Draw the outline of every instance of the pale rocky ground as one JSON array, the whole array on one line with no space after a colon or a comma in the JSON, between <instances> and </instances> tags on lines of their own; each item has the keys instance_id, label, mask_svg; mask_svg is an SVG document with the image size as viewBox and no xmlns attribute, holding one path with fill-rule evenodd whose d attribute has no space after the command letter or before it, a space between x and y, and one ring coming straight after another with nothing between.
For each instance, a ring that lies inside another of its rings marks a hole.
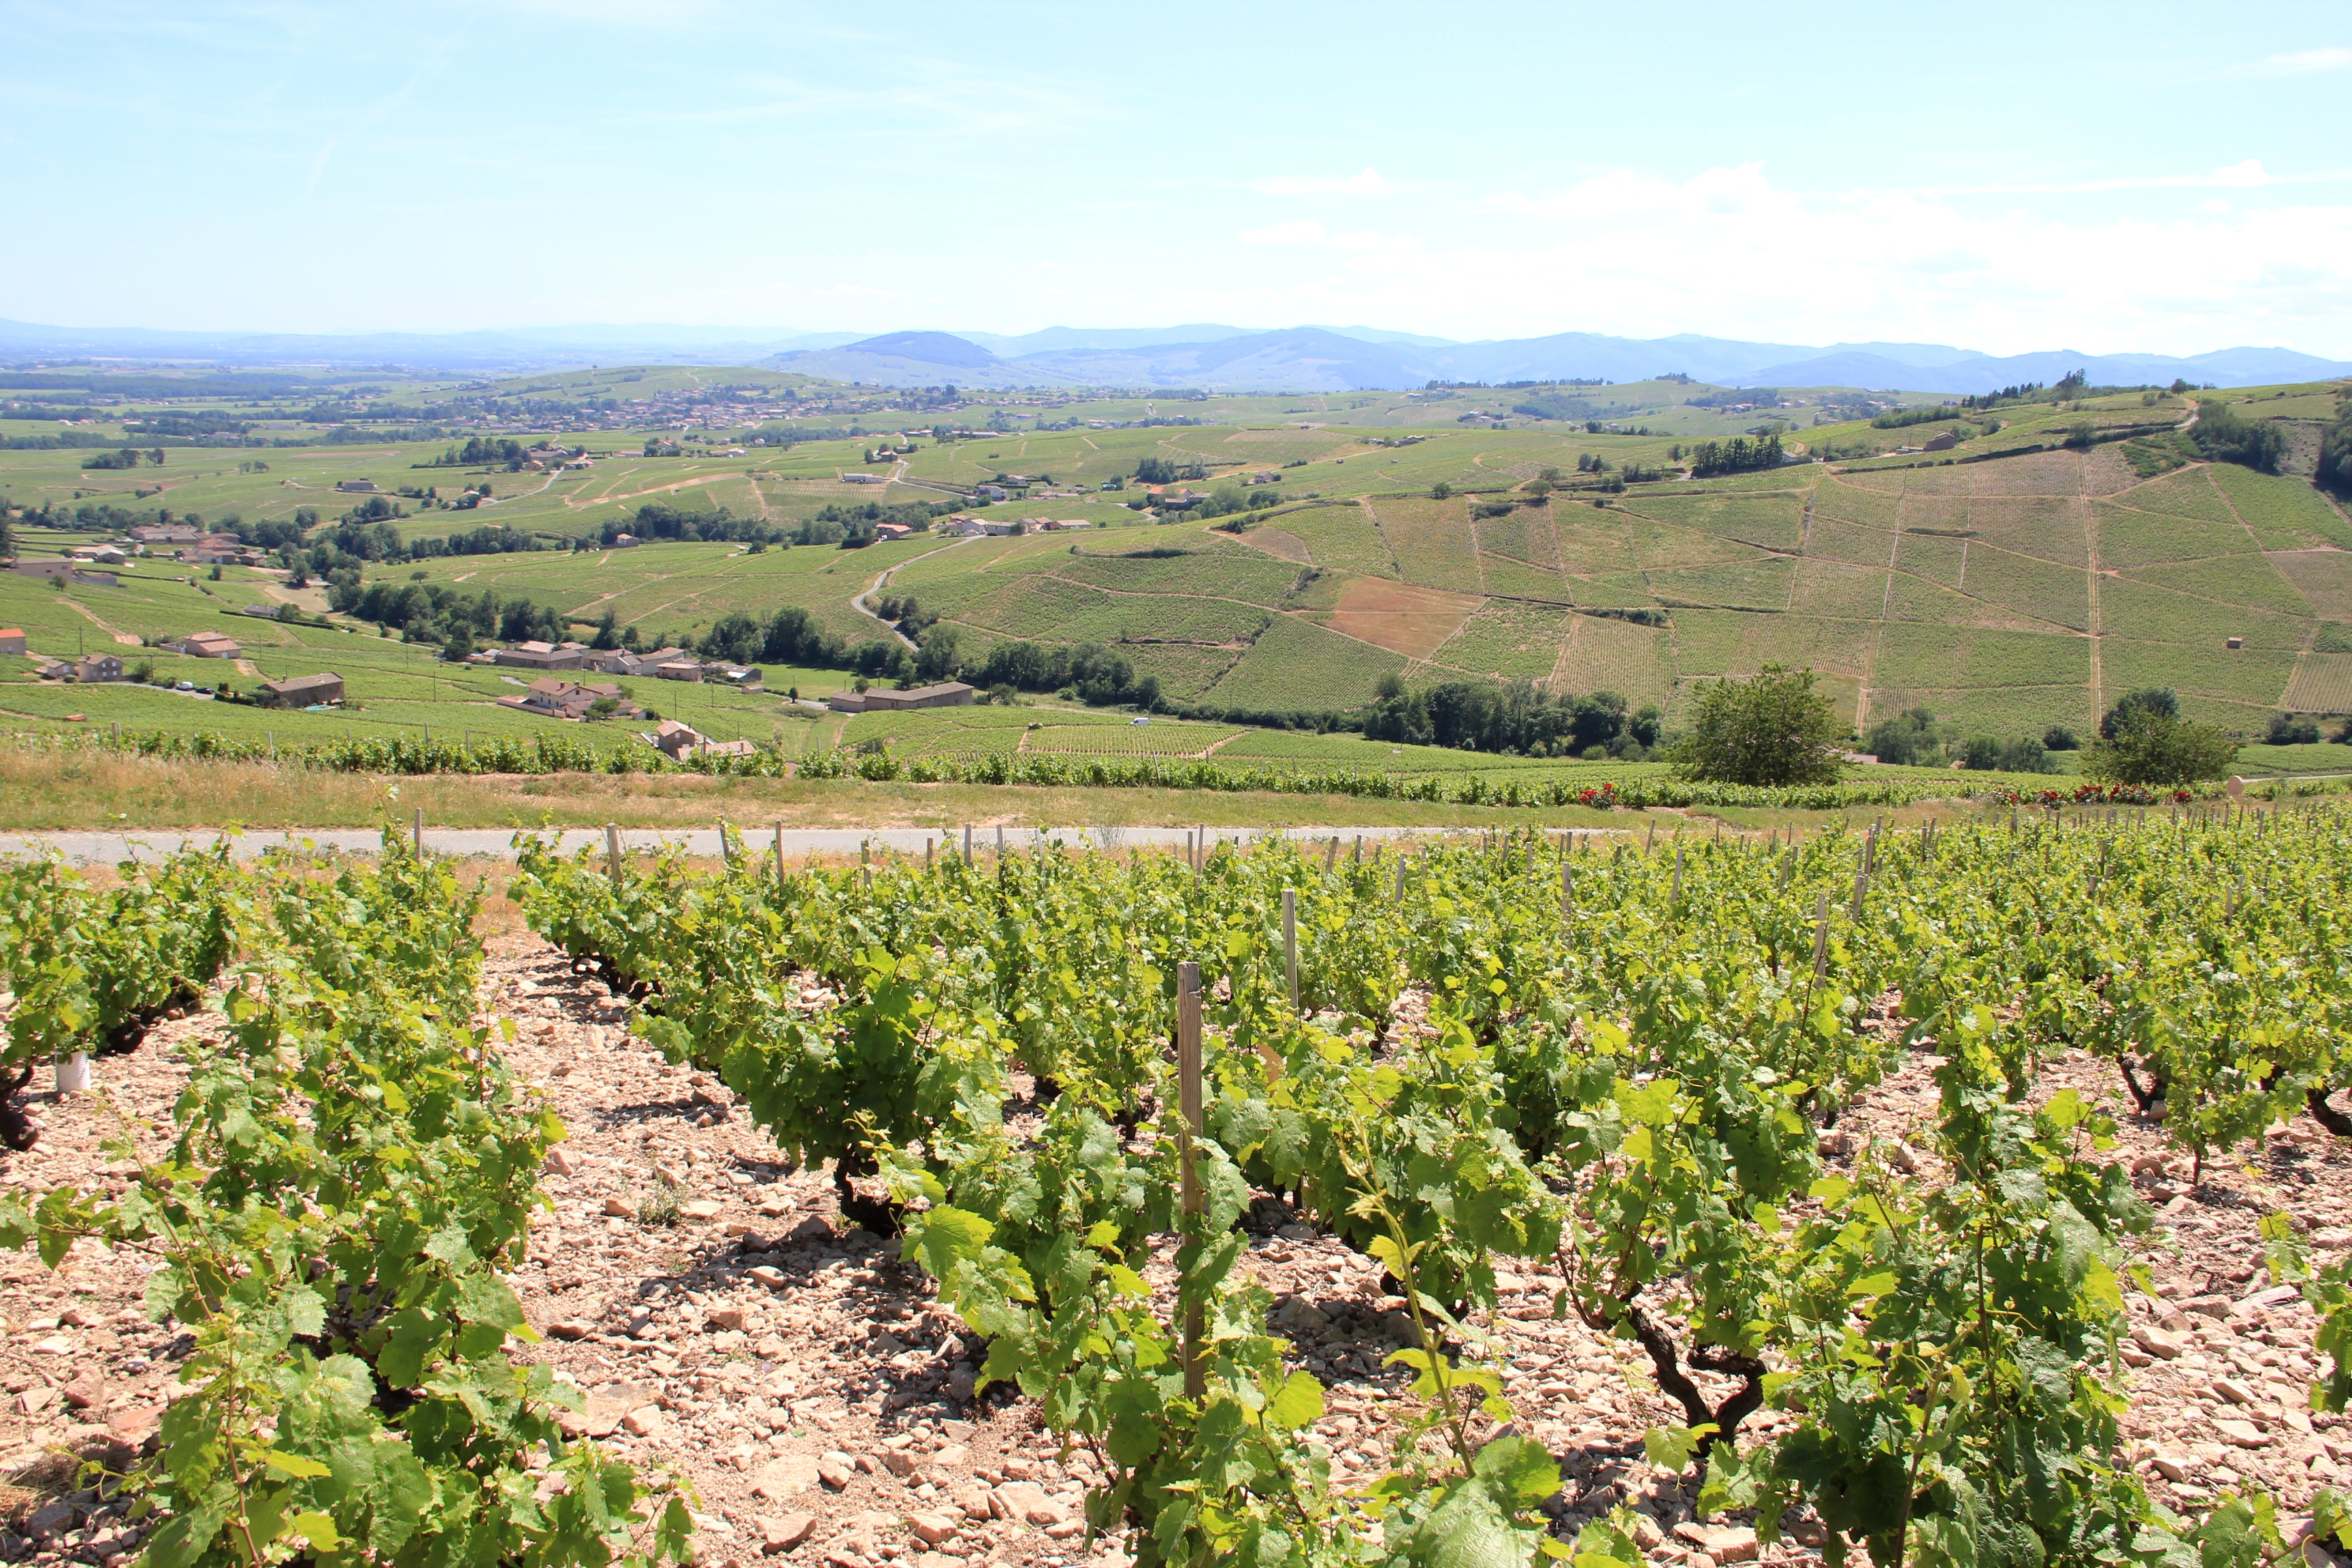
<instances>
[{"instance_id":1,"label":"pale rocky ground","mask_svg":"<svg viewBox=\"0 0 2352 1568\"><path fill-rule=\"evenodd\" d=\"M700 1561L748 1568L764 1557L850 1568L1116 1563L1118 1543L1087 1538L1077 1506L1093 1463L1082 1450L1064 1455L1028 1402L1004 1390L971 1397L979 1347L887 1243L858 1230L841 1236L829 1176L793 1170L718 1086L629 1040L625 1009L550 946L524 933L494 939L481 1005L516 1021L513 1065L546 1092L572 1131L545 1182L551 1202L516 1283L545 1342L519 1351L549 1361L588 1394L581 1429L628 1458L677 1468L698 1494ZM2352 1245L2352 1157L2305 1117L2266 1141L2257 1158L2211 1163L2195 1191L2156 1126L2121 1114L2125 1150L2162 1220L2140 1249L2160 1295L2131 1293L2130 1454L2163 1500L2192 1510L2226 1487L2263 1486L2300 1509L2316 1486L2347 1480L2352 1436L2336 1418L2307 1414L2314 1321L2294 1292L2269 1288L2255 1225L2273 1208L2294 1214L2321 1261ZM185 1342L138 1310L139 1268L84 1244L53 1274L28 1253L0 1261L0 1471L22 1484L0 1498L0 1558L119 1565L137 1551L138 1531L67 1481L52 1453L110 1447L119 1462L152 1433ZM1696 1525L1692 1482L1657 1472L1643 1459L1643 1430L1684 1417L1655 1392L1639 1350L1550 1316L1551 1280L1513 1275L1490 1327L1507 1353L1507 1384L1524 1421L1560 1458L1567 1484L1549 1508L1563 1532L1623 1501L1641 1509L1653 1561L1691 1567L1815 1557L1793 1542L1761 1548L1741 1521ZM1402 1379L1378 1363L1403 1337L1400 1300L1381 1295L1381 1268L1333 1240L1269 1213L1246 1265L1278 1298L1273 1322L1328 1388L1321 1434L1341 1475L1379 1474L1402 1407ZM203 1016L161 1026L140 1051L96 1064L104 1098L34 1099L47 1132L30 1154L0 1154L0 1183L26 1193L110 1177L99 1144L121 1110L162 1123L182 1073L171 1044L215 1020ZM1843 1119L1828 1147L1904 1135L1934 1113L1931 1059L1921 1056ZM2123 1108L2113 1065L2075 1055L2049 1063L2042 1080ZM639 1221L665 1171L683 1192L675 1224Z\"/></svg>"}]
</instances>

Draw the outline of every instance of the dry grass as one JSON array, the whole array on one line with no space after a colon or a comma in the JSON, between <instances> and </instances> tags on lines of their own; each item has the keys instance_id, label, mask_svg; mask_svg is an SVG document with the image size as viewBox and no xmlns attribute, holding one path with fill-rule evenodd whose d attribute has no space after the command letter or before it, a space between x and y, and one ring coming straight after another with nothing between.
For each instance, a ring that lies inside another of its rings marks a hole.
<instances>
[{"instance_id":1,"label":"dry grass","mask_svg":"<svg viewBox=\"0 0 2352 1568\"><path fill-rule=\"evenodd\" d=\"M1376 578L1352 577L1341 583L1325 624L1332 630L1412 658L1429 658L1478 609L1482 601L1473 596Z\"/></svg>"},{"instance_id":2,"label":"dry grass","mask_svg":"<svg viewBox=\"0 0 2352 1568\"><path fill-rule=\"evenodd\" d=\"M791 827L908 828L1113 823L1136 826L1478 826L1534 821L1595 826L1605 818L1573 807L1537 813L1320 795L713 778L698 775L583 775L393 778L309 773L261 763L166 763L139 758L0 755L0 831L198 827L374 827L391 812L404 822L419 807L434 826L484 829L616 824L638 828L783 822Z\"/></svg>"}]
</instances>

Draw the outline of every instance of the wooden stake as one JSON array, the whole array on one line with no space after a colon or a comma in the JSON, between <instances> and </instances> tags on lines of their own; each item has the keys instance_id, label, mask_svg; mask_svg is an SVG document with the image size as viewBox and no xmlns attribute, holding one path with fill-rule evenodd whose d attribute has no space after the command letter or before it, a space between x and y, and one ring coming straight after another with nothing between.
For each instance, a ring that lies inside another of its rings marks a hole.
<instances>
[{"instance_id":1,"label":"wooden stake","mask_svg":"<svg viewBox=\"0 0 2352 1568\"><path fill-rule=\"evenodd\" d=\"M1295 889L1284 888L1282 894L1282 921L1287 988L1290 1006L1295 1013L1299 1005L1298 964L1296 925L1297 897Z\"/></svg>"},{"instance_id":2,"label":"wooden stake","mask_svg":"<svg viewBox=\"0 0 2352 1568\"><path fill-rule=\"evenodd\" d=\"M775 824L773 847L773 857L776 876L781 889L786 879L783 837L784 833L783 823L780 820Z\"/></svg>"},{"instance_id":3,"label":"wooden stake","mask_svg":"<svg viewBox=\"0 0 2352 1568\"><path fill-rule=\"evenodd\" d=\"M1327 874L1335 868L1339 842L1338 836L1334 835L1327 842L1326 868Z\"/></svg>"},{"instance_id":4,"label":"wooden stake","mask_svg":"<svg viewBox=\"0 0 2352 1568\"><path fill-rule=\"evenodd\" d=\"M1392 901L1400 907L1403 901L1406 876L1406 861L1401 855L1397 867L1395 888Z\"/></svg>"},{"instance_id":5,"label":"wooden stake","mask_svg":"<svg viewBox=\"0 0 2352 1568\"><path fill-rule=\"evenodd\" d=\"M1675 847L1675 858L1670 894L1670 907L1678 906L1680 887L1683 877L1685 847L1678 838Z\"/></svg>"},{"instance_id":6,"label":"wooden stake","mask_svg":"<svg viewBox=\"0 0 2352 1568\"><path fill-rule=\"evenodd\" d=\"M1561 867L1560 880L1560 895L1561 913L1564 926L1571 921L1573 917L1573 877L1572 865L1564 859Z\"/></svg>"},{"instance_id":7,"label":"wooden stake","mask_svg":"<svg viewBox=\"0 0 2352 1568\"><path fill-rule=\"evenodd\" d=\"M964 863L969 867L972 862L973 858L971 825L968 823L963 829L962 845L962 853Z\"/></svg>"},{"instance_id":8,"label":"wooden stake","mask_svg":"<svg viewBox=\"0 0 2352 1568\"><path fill-rule=\"evenodd\" d=\"M1203 1194L1197 1169L1195 1142L1204 1132L1202 1045L1202 1016L1198 963L1181 962L1178 973L1178 1068L1181 1128L1179 1133L1181 1208L1186 1218L1198 1218L1203 1212ZM1182 1330L1182 1352L1186 1394L1196 1401L1205 1395L1205 1365L1202 1354L1205 1329L1202 1307L1197 1303L1186 1310Z\"/></svg>"},{"instance_id":9,"label":"wooden stake","mask_svg":"<svg viewBox=\"0 0 2352 1568\"><path fill-rule=\"evenodd\" d=\"M933 858L934 839L928 836L926 839L925 860L925 867L927 873L932 868Z\"/></svg>"},{"instance_id":10,"label":"wooden stake","mask_svg":"<svg viewBox=\"0 0 2352 1568\"><path fill-rule=\"evenodd\" d=\"M423 853L424 813L421 805L414 811L413 842L415 855L421 859Z\"/></svg>"},{"instance_id":11,"label":"wooden stake","mask_svg":"<svg viewBox=\"0 0 2352 1568\"><path fill-rule=\"evenodd\" d=\"M620 838L616 825L608 823L606 829L606 841L609 879L617 887L623 880Z\"/></svg>"},{"instance_id":12,"label":"wooden stake","mask_svg":"<svg viewBox=\"0 0 2352 1568\"><path fill-rule=\"evenodd\" d=\"M1815 981L1823 976L1826 971L1829 911L1829 895L1824 891L1820 897L1816 917L1816 939L1814 946L1812 972Z\"/></svg>"}]
</instances>

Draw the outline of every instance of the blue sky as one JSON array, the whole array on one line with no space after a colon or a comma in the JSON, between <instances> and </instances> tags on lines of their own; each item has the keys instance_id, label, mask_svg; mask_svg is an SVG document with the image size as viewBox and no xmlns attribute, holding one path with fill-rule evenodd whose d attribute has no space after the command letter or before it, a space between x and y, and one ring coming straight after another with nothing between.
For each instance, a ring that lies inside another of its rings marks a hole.
<instances>
[{"instance_id":1,"label":"blue sky","mask_svg":"<svg viewBox=\"0 0 2352 1568\"><path fill-rule=\"evenodd\" d=\"M1576 330L1647 336L1685 331L1800 343L1879 339L1953 342L1987 351L2187 352L2259 342L2352 359L2352 5L1757 7L1344 4L740 5L713 4L213 5L0 0L1 316L62 324L332 331L658 321L823 330L1333 322L1478 339Z\"/></svg>"}]
</instances>

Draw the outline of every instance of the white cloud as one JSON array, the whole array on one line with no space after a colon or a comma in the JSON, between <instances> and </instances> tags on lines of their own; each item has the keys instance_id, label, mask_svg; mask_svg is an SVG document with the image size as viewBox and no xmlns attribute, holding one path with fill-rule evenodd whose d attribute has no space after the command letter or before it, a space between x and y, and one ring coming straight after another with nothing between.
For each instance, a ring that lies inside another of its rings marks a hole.
<instances>
[{"instance_id":1,"label":"white cloud","mask_svg":"<svg viewBox=\"0 0 2352 1568\"><path fill-rule=\"evenodd\" d=\"M1453 211L1381 233L1334 234L1312 220L1284 221L1238 237L1288 255L1262 270L1281 282L1229 293L1187 293L1193 306L1316 320L1335 312L1466 338L1589 329L1639 337L1688 331L1797 342L1881 338L1951 342L2000 353L2065 346L2088 352L2191 353L2238 343L2278 343L2352 359L2352 205L2342 202L2121 218L2061 205L1954 202L1935 192L1808 193L1780 188L1752 163L1675 182L1628 172L1602 174L1555 192L1500 192L1479 202L1473 225ZM2205 188L2257 188L2274 183L2252 161L2197 178Z\"/></svg>"},{"instance_id":2,"label":"white cloud","mask_svg":"<svg viewBox=\"0 0 2352 1568\"><path fill-rule=\"evenodd\" d=\"M2272 55L2250 68L2254 75L2298 75L2352 68L2352 48L2336 47L2315 48Z\"/></svg>"},{"instance_id":3,"label":"white cloud","mask_svg":"<svg viewBox=\"0 0 2352 1568\"><path fill-rule=\"evenodd\" d=\"M1301 176L1278 176L1261 181L1255 188L1263 195L1287 196L1330 195L1382 196L1390 194L1387 183L1374 168L1367 167L1355 175L1339 179Z\"/></svg>"}]
</instances>

